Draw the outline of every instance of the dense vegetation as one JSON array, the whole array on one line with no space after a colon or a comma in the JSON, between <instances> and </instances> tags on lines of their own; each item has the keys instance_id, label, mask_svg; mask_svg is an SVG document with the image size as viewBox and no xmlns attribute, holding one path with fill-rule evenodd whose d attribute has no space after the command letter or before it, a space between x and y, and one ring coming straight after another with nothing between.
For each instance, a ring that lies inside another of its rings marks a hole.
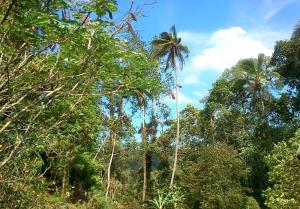
<instances>
[{"instance_id":1,"label":"dense vegetation","mask_svg":"<svg viewBox=\"0 0 300 209\"><path fill-rule=\"evenodd\" d=\"M134 11L134 0L124 16L116 18L117 2L112 0L79 1L67 0L2 0L0 11L0 208L7 208L155 208L159 209L184 208L249 209L270 208L279 209L300 207L300 162L295 155L300 142L299 118L300 110L300 25L296 26L291 39L278 41L271 58L261 54L257 57L240 60L234 67L225 70L222 76L216 81L207 97L203 100L204 108L198 109L189 105L179 113L178 106L179 70L183 68L185 57L190 52L177 35L175 26L168 32L163 32L148 43L142 42L134 28L134 21L140 21L141 11ZM173 120L169 108L162 101L169 94L176 101L177 117Z\"/></svg>"}]
</instances>

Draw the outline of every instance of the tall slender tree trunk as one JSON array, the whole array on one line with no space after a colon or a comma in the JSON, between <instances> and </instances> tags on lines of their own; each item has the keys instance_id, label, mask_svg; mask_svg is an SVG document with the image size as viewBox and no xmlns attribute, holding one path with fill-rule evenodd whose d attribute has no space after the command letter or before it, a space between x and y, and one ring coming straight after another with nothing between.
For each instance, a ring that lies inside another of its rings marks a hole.
<instances>
[{"instance_id":1,"label":"tall slender tree trunk","mask_svg":"<svg viewBox=\"0 0 300 209\"><path fill-rule=\"evenodd\" d=\"M61 194L62 198L65 198L66 196L67 187L69 179L69 160L68 158L65 162L65 163L63 171L62 186L62 192Z\"/></svg>"},{"instance_id":2,"label":"tall slender tree trunk","mask_svg":"<svg viewBox=\"0 0 300 209\"><path fill-rule=\"evenodd\" d=\"M179 82L178 75L178 69L175 65L176 81L176 113L177 123L176 140L175 145L174 160L172 174L170 183L170 187L172 187L174 183L174 179L176 171L178 155L179 143L180 129L179 112L179 103L178 92L179 88L178 86Z\"/></svg>"},{"instance_id":3,"label":"tall slender tree trunk","mask_svg":"<svg viewBox=\"0 0 300 209\"><path fill-rule=\"evenodd\" d=\"M253 111L255 107L256 103L256 97L258 85L256 80L255 82L254 85L252 88L252 92L251 105L251 110Z\"/></svg>"},{"instance_id":4,"label":"tall slender tree trunk","mask_svg":"<svg viewBox=\"0 0 300 209\"><path fill-rule=\"evenodd\" d=\"M142 132L143 150L143 188L142 197L142 201L145 201L146 197L147 185L147 139L145 123L145 101L143 101L142 104Z\"/></svg>"},{"instance_id":5,"label":"tall slender tree trunk","mask_svg":"<svg viewBox=\"0 0 300 209\"><path fill-rule=\"evenodd\" d=\"M152 143L156 142L157 140L157 129L158 125L155 114L155 100L153 96L152 99L152 108L151 106L152 112L152 128L151 126L152 130Z\"/></svg>"},{"instance_id":6,"label":"tall slender tree trunk","mask_svg":"<svg viewBox=\"0 0 300 209\"><path fill-rule=\"evenodd\" d=\"M265 115L265 107L263 99L263 97L261 89L258 90L258 91L261 102L262 108L262 114Z\"/></svg>"},{"instance_id":7,"label":"tall slender tree trunk","mask_svg":"<svg viewBox=\"0 0 300 209\"><path fill-rule=\"evenodd\" d=\"M242 107L244 114L246 111L246 104L247 100L246 102L246 96L244 90L242 93Z\"/></svg>"},{"instance_id":8,"label":"tall slender tree trunk","mask_svg":"<svg viewBox=\"0 0 300 209\"><path fill-rule=\"evenodd\" d=\"M113 159L115 148L115 134L113 128L110 128L109 139L110 140L111 154L108 166L107 173L107 183L106 198L108 197L111 183L111 173L113 173ZM109 114L110 120L113 120L114 118L114 102L112 97L109 106Z\"/></svg>"},{"instance_id":9,"label":"tall slender tree trunk","mask_svg":"<svg viewBox=\"0 0 300 209\"><path fill-rule=\"evenodd\" d=\"M114 152L115 148L115 134L113 133L111 133L112 147L110 159L107 171L107 185L106 194L106 198L108 197L110 188L111 180L111 175L112 169L111 169L113 161Z\"/></svg>"}]
</instances>

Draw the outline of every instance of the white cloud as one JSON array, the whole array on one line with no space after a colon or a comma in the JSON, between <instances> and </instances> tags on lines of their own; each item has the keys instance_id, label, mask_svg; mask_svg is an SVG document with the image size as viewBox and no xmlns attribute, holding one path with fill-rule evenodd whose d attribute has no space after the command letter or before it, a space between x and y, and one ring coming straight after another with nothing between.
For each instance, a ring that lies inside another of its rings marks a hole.
<instances>
[{"instance_id":1,"label":"white cloud","mask_svg":"<svg viewBox=\"0 0 300 209\"><path fill-rule=\"evenodd\" d=\"M183 84L186 85L194 85L199 83L198 78L195 76L185 76L183 79Z\"/></svg>"},{"instance_id":2,"label":"white cloud","mask_svg":"<svg viewBox=\"0 0 300 209\"><path fill-rule=\"evenodd\" d=\"M189 44L191 46L197 46L205 44L210 35L202 33L198 33L191 31L182 31L178 33L178 36L182 38L184 41L184 43Z\"/></svg>"},{"instance_id":3,"label":"white cloud","mask_svg":"<svg viewBox=\"0 0 300 209\"><path fill-rule=\"evenodd\" d=\"M199 98L197 99L201 99L200 100L207 96L209 93L210 92L206 89L202 89L204 90L194 92L193 94Z\"/></svg>"},{"instance_id":4,"label":"white cloud","mask_svg":"<svg viewBox=\"0 0 300 209\"><path fill-rule=\"evenodd\" d=\"M299 1L297 0L264 0L263 2L264 8L262 12L263 12L264 16L264 21L265 23L272 19L274 16L288 5L294 2Z\"/></svg>"},{"instance_id":5,"label":"white cloud","mask_svg":"<svg viewBox=\"0 0 300 209\"><path fill-rule=\"evenodd\" d=\"M268 26L269 21L270 21L281 12L287 8L289 6L293 6L290 4L297 2L299 2L300 0L260 0L256 1L250 0L252 1L246 0L236 0L238 1L233 1L233 6L234 10L233 14L232 21L239 24L250 24L256 28L261 26L264 27ZM283 24L280 28L286 28ZM274 26L279 24L277 23L276 23L272 25Z\"/></svg>"},{"instance_id":6,"label":"white cloud","mask_svg":"<svg viewBox=\"0 0 300 209\"><path fill-rule=\"evenodd\" d=\"M183 70L180 74L180 79L183 86L182 92L179 96L180 107L190 103L195 105L199 104L199 101L209 94L209 90L212 86L211 85L225 69L233 66L241 59L253 57L257 57L260 52L270 56L272 54L275 41L287 36L288 33L282 33L279 31L268 31L264 28L260 30L256 29L256 30L247 31L240 27L230 27L217 30L209 34L205 34L189 31L180 32L179 35L185 44L191 49L191 56L186 60L186 64ZM171 105L175 105L175 101L169 98L166 98L166 102Z\"/></svg>"},{"instance_id":7,"label":"white cloud","mask_svg":"<svg viewBox=\"0 0 300 209\"><path fill-rule=\"evenodd\" d=\"M260 53L264 53L267 55L271 55L272 51L259 40L252 38L250 34L246 31L240 27L233 27L226 29L221 29L213 33L208 40L208 47L198 52L195 56L191 58L191 62L188 67L195 71L202 72L200 71L211 70L216 71L221 73L227 68L229 68L236 64L239 60L243 58L256 57Z\"/></svg>"},{"instance_id":8,"label":"white cloud","mask_svg":"<svg viewBox=\"0 0 300 209\"><path fill-rule=\"evenodd\" d=\"M291 35L292 31L293 30L282 30L278 31L264 30L263 29L259 30L256 27L256 30L249 31L249 34L251 34L251 37L256 40L260 40L262 42L269 48L273 48L277 40L289 39Z\"/></svg>"},{"instance_id":9,"label":"white cloud","mask_svg":"<svg viewBox=\"0 0 300 209\"><path fill-rule=\"evenodd\" d=\"M179 92L179 103L183 104L187 104L195 102L194 101L188 97L183 94L184 93Z\"/></svg>"}]
</instances>

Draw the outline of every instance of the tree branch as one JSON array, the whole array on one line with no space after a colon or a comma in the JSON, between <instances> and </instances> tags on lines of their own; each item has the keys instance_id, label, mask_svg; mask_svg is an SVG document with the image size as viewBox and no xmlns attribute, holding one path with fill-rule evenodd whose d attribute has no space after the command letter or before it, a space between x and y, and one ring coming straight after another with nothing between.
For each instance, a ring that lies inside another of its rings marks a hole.
<instances>
[{"instance_id":1,"label":"tree branch","mask_svg":"<svg viewBox=\"0 0 300 209\"><path fill-rule=\"evenodd\" d=\"M22 141L20 140L18 136L17 135L17 139L18 139L16 143L15 142L15 146L13 150L12 150L7 158L1 162L0 167L0 168L4 166L15 154L17 150L21 144Z\"/></svg>"},{"instance_id":2,"label":"tree branch","mask_svg":"<svg viewBox=\"0 0 300 209\"><path fill-rule=\"evenodd\" d=\"M13 0L8 9L5 15L0 23L0 27L7 19L7 17L8 17L11 10L13 6L17 1L18 0Z\"/></svg>"}]
</instances>

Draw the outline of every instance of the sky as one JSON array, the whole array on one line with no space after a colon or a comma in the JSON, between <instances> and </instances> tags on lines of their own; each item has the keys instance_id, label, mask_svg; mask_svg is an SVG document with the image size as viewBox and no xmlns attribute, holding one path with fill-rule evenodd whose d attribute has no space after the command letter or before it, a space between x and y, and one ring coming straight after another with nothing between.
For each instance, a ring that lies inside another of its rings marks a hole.
<instances>
[{"instance_id":1,"label":"sky","mask_svg":"<svg viewBox=\"0 0 300 209\"><path fill-rule=\"evenodd\" d=\"M180 83L183 87L180 91L179 100L181 110L188 104L192 104L197 107L202 107L200 100L207 96L213 84L226 68L230 68L243 58L256 57L260 52L271 56L276 41L290 38L292 32L295 25L300 18L300 0L183 0L136 0L133 11L141 11L145 15L139 18L134 27L142 39L149 42L153 37L164 31L169 31L172 25L176 25L177 31L182 40L183 44L187 45L190 50L190 55L180 75ZM118 15L124 14L128 9L132 0L118 0L119 10ZM165 97L165 102L171 107L175 107L175 101Z\"/></svg>"}]
</instances>

